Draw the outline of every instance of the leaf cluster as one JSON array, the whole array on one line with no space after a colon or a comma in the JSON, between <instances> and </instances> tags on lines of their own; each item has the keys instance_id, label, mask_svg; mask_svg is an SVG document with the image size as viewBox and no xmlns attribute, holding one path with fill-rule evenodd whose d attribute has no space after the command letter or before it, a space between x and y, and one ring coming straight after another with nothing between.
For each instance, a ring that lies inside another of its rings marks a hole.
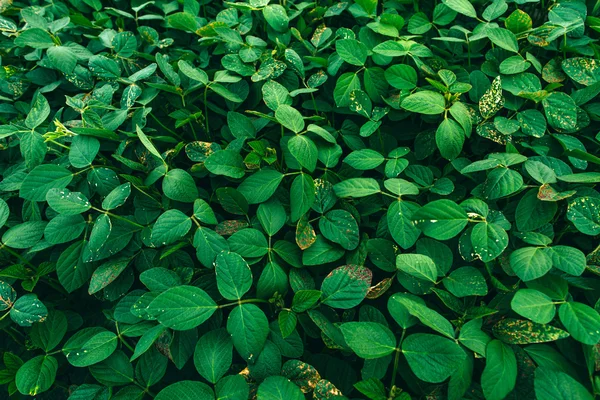
<instances>
[{"instance_id":1,"label":"leaf cluster","mask_svg":"<svg viewBox=\"0 0 600 400\"><path fill-rule=\"evenodd\" d=\"M52 399L187 400L418 399L593 399L600 391L600 62L599 58L600 2L577 0L321 0L172 1L168 0L0 0L0 351L0 397Z\"/></svg>"}]
</instances>

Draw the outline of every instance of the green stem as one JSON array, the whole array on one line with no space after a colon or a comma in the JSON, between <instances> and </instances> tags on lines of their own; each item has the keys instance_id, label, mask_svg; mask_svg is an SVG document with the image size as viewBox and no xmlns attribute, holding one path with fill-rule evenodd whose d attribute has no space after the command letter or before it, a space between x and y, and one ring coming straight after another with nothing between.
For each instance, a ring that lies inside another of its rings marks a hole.
<instances>
[{"instance_id":1,"label":"green stem","mask_svg":"<svg viewBox=\"0 0 600 400\"><path fill-rule=\"evenodd\" d=\"M224 308L226 307L239 305L249 303L269 303L269 301L262 299L248 299L244 300L239 300L235 302L218 305L218 308Z\"/></svg>"},{"instance_id":2,"label":"green stem","mask_svg":"<svg viewBox=\"0 0 600 400\"><path fill-rule=\"evenodd\" d=\"M208 110L207 101L207 96L209 85L206 85L203 97L204 107L205 127L206 133L209 140L211 139L209 124Z\"/></svg>"},{"instance_id":3,"label":"green stem","mask_svg":"<svg viewBox=\"0 0 600 400\"><path fill-rule=\"evenodd\" d=\"M135 349L123 338L120 332L119 326L118 322L115 322L115 326L117 333L117 335L121 343L127 347L133 353L135 353ZM142 389L146 389L144 388L142 387Z\"/></svg>"},{"instance_id":4,"label":"green stem","mask_svg":"<svg viewBox=\"0 0 600 400\"><path fill-rule=\"evenodd\" d=\"M21 346L25 346L24 343L19 340L13 333L6 329L3 329L3 331L7 333L15 342ZM6 313L4 316L0 317L0 320L4 318L5 316L9 314L10 313Z\"/></svg>"},{"instance_id":5,"label":"green stem","mask_svg":"<svg viewBox=\"0 0 600 400\"><path fill-rule=\"evenodd\" d=\"M112 213L92 206L91 209L95 210L96 211L107 215L116 219L121 220L125 222L127 222L135 226L143 229L146 226L137 223L127 218Z\"/></svg>"},{"instance_id":6,"label":"green stem","mask_svg":"<svg viewBox=\"0 0 600 400\"><path fill-rule=\"evenodd\" d=\"M181 140L182 140L182 137L178 134L166 126L152 113L148 114L151 116L153 120L157 123L164 129L168 132L176 137Z\"/></svg>"},{"instance_id":7,"label":"green stem","mask_svg":"<svg viewBox=\"0 0 600 400\"><path fill-rule=\"evenodd\" d=\"M120 334L119 337L119 338L122 344L126 346L128 349L134 353L135 351L135 349L129 344L127 342Z\"/></svg>"},{"instance_id":8,"label":"green stem","mask_svg":"<svg viewBox=\"0 0 600 400\"><path fill-rule=\"evenodd\" d=\"M12 255L20 260L25 264L37 271L37 267L30 262L18 253L8 247L7 248L5 244L0 245L0 250L3 249Z\"/></svg>"},{"instance_id":9,"label":"green stem","mask_svg":"<svg viewBox=\"0 0 600 400\"><path fill-rule=\"evenodd\" d=\"M198 140L195 129L192 122L190 120L189 125L192 131L194 139L195 140L197 141Z\"/></svg>"},{"instance_id":10,"label":"green stem","mask_svg":"<svg viewBox=\"0 0 600 400\"><path fill-rule=\"evenodd\" d=\"M379 193L386 196L393 198L396 200L400 199L399 198L398 196L395 196L383 191L380 191Z\"/></svg>"},{"instance_id":11,"label":"green stem","mask_svg":"<svg viewBox=\"0 0 600 400\"><path fill-rule=\"evenodd\" d=\"M395 381L397 373L400 357L401 351L400 347L404 338L406 332L407 331L403 329L400 341L399 340L398 348L395 349L394 365L393 366L391 381L390 386L390 397L395 391Z\"/></svg>"}]
</instances>

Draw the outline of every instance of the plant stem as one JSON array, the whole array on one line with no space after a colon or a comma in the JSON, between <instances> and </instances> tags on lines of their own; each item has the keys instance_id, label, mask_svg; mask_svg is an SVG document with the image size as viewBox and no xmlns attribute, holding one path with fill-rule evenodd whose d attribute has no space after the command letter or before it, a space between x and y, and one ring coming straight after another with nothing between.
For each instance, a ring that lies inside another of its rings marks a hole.
<instances>
[{"instance_id":1,"label":"plant stem","mask_svg":"<svg viewBox=\"0 0 600 400\"><path fill-rule=\"evenodd\" d=\"M209 85L206 85L204 92L203 98L204 106L205 128L207 136L210 140L211 137L210 133L208 111L207 100L207 96Z\"/></svg>"},{"instance_id":2,"label":"plant stem","mask_svg":"<svg viewBox=\"0 0 600 400\"><path fill-rule=\"evenodd\" d=\"M37 271L37 267L30 262L18 253L13 250L5 245L5 244L0 245L0 250L3 249L12 255L20 260L25 264Z\"/></svg>"},{"instance_id":3,"label":"plant stem","mask_svg":"<svg viewBox=\"0 0 600 400\"><path fill-rule=\"evenodd\" d=\"M112 213L92 206L91 209L95 210L96 211L107 215L116 219L121 220L125 222L127 222L135 226L143 229L146 226L137 223L127 218Z\"/></svg>"},{"instance_id":4,"label":"plant stem","mask_svg":"<svg viewBox=\"0 0 600 400\"><path fill-rule=\"evenodd\" d=\"M401 346L403 340L406 332L407 331L403 329L400 340L398 346L395 351L394 363L393 367L391 380L390 387L390 397L395 391L395 381L400 358L401 350L400 346Z\"/></svg>"},{"instance_id":5,"label":"plant stem","mask_svg":"<svg viewBox=\"0 0 600 400\"><path fill-rule=\"evenodd\" d=\"M235 302L218 305L218 308L224 308L226 307L239 305L249 303L269 303L269 301L262 299L248 299L244 300L239 300Z\"/></svg>"},{"instance_id":6,"label":"plant stem","mask_svg":"<svg viewBox=\"0 0 600 400\"><path fill-rule=\"evenodd\" d=\"M183 140L181 136L174 131L169 128L162 123L153 113L148 114L151 116L153 120L157 123L164 129L168 132L176 137L181 140Z\"/></svg>"}]
</instances>

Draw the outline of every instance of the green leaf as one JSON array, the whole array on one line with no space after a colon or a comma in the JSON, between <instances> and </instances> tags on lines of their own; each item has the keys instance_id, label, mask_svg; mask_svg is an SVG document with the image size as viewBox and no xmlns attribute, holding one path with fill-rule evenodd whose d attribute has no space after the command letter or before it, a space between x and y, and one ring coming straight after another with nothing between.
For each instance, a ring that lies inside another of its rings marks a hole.
<instances>
[{"instance_id":1,"label":"green leaf","mask_svg":"<svg viewBox=\"0 0 600 400\"><path fill-rule=\"evenodd\" d=\"M306 136L296 135L289 140L288 145L289 150L295 159L299 162L301 166L312 172L315 170L317 162L318 150L314 142ZM282 106L277 110L280 110Z\"/></svg>"},{"instance_id":2,"label":"green leaf","mask_svg":"<svg viewBox=\"0 0 600 400\"><path fill-rule=\"evenodd\" d=\"M305 123L301 113L294 108L286 104L282 104L277 107L275 112L275 116L278 122L285 127L290 130L297 134L304 130L305 126Z\"/></svg>"},{"instance_id":3,"label":"green leaf","mask_svg":"<svg viewBox=\"0 0 600 400\"><path fill-rule=\"evenodd\" d=\"M76 367L86 367L100 362L106 359L116 350L118 338L114 333L99 327L93 327L80 330L72 336L64 345L62 350L69 363Z\"/></svg>"},{"instance_id":4,"label":"green leaf","mask_svg":"<svg viewBox=\"0 0 600 400\"><path fill-rule=\"evenodd\" d=\"M354 39L341 39L336 41L336 51L339 57L346 62L352 65L359 66L363 66L367 60L367 56L368 50L366 45Z\"/></svg>"},{"instance_id":5,"label":"green leaf","mask_svg":"<svg viewBox=\"0 0 600 400\"><path fill-rule=\"evenodd\" d=\"M302 264L306 266L316 265L320 265L323 263L333 262L339 260L344 254L344 250L340 247L330 243L321 235L317 235L315 243L302 253Z\"/></svg>"},{"instance_id":6,"label":"green leaf","mask_svg":"<svg viewBox=\"0 0 600 400\"><path fill-rule=\"evenodd\" d=\"M260 257L265 255L269 250L268 244L263 234L259 231L255 229L243 229L236 232L230 237L228 241L231 251L235 252L244 257Z\"/></svg>"},{"instance_id":7,"label":"green leaf","mask_svg":"<svg viewBox=\"0 0 600 400\"><path fill-rule=\"evenodd\" d=\"M542 201L537 198L537 190L530 190L519 202L515 215L517 228L522 232L529 232L540 228L552 220L558 208L555 202L550 202Z\"/></svg>"},{"instance_id":8,"label":"green leaf","mask_svg":"<svg viewBox=\"0 0 600 400\"><path fill-rule=\"evenodd\" d=\"M250 395L250 391L249 387L244 378L240 375L231 375L223 377L219 382L217 382L215 390L216 390L217 398L222 399L242 400L248 398Z\"/></svg>"},{"instance_id":9,"label":"green leaf","mask_svg":"<svg viewBox=\"0 0 600 400\"><path fill-rule=\"evenodd\" d=\"M492 43L504 49L515 53L519 53L519 49L516 37L512 32L507 29L499 28L489 28L485 31Z\"/></svg>"},{"instance_id":10,"label":"green leaf","mask_svg":"<svg viewBox=\"0 0 600 400\"><path fill-rule=\"evenodd\" d=\"M134 381L134 374L133 367L128 358L123 351L118 350L105 360L90 367L90 371L93 377L99 382L109 387L129 384Z\"/></svg>"},{"instance_id":11,"label":"green leaf","mask_svg":"<svg viewBox=\"0 0 600 400\"><path fill-rule=\"evenodd\" d=\"M311 176L307 174L302 173L296 177L292 183L290 191L290 195L291 221L294 222L300 219L311 207L315 201L315 185Z\"/></svg>"},{"instance_id":12,"label":"green leaf","mask_svg":"<svg viewBox=\"0 0 600 400\"><path fill-rule=\"evenodd\" d=\"M456 297L477 296L485 296L488 292L488 288L485 279L480 271L476 268L467 266L456 269L445 278L444 278L443 283L446 289Z\"/></svg>"},{"instance_id":13,"label":"green leaf","mask_svg":"<svg viewBox=\"0 0 600 400\"><path fill-rule=\"evenodd\" d=\"M194 209L193 213L194 217L198 219L200 222L211 225L216 225L218 222L214 213L214 212L210 206L205 200L201 199L196 199L194 202Z\"/></svg>"},{"instance_id":14,"label":"green leaf","mask_svg":"<svg viewBox=\"0 0 600 400\"><path fill-rule=\"evenodd\" d=\"M486 399L499 400L503 399L514 389L517 378L517 361L514 352L510 347L498 340L493 340L487 345L486 352L486 364L482 374L481 381L482 388Z\"/></svg>"},{"instance_id":15,"label":"green leaf","mask_svg":"<svg viewBox=\"0 0 600 400\"><path fill-rule=\"evenodd\" d=\"M233 344L230 336L223 328L205 333L198 341L195 347L194 356L194 364L199 374L208 381L214 384L220 380L227 372L231 366L233 354Z\"/></svg>"},{"instance_id":16,"label":"green leaf","mask_svg":"<svg viewBox=\"0 0 600 400\"><path fill-rule=\"evenodd\" d=\"M175 242L187 234L191 228L192 224L191 219L180 211L175 209L171 209L162 214L157 220L152 228L151 237L152 243L159 245L167 245Z\"/></svg>"},{"instance_id":17,"label":"green leaf","mask_svg":"<svg viewBox=\"0 0 600 400\"><path fill-rule=\"evenodd\" d=\"M552 263L554 267L569 274L576 276L580 275L585 271L587 262L584 253L580 250L574 247L558 245L560 246L554 246L550 248L550 255L552 259Z\"/></svg>"},{"instance_id":18,"label":"green leaf","mask_svg":"<svg viewBox=\"0 0 600 400\"><path fill-rule=\"evenodd\" d=\"M31 359L20 367L16 374L15 380L17 389L21 394L26 395L35 396L50 389L55 380L58 367L58 362L54 357L46 355L40 355Z\"/></svg>"},{"instance_id":19,"label":"green leaf","mask_svg":"<svg viewBox=\"0 0 600 400\"><path fill-rule=\"evenodd\" d=\"M253 124L251 119L242 114L236 112L230 111L227 115L227 120L229 128L233 136L237 138L252 138L256 137L256 130Z\"/></svg>"},{"instance_id":20,"label":"green leaf","mask_svg":"<svg viewBox=\"0 0 600 400\"><path fill-rule=\"evenodd\" d=\"M100 149L100 144L99 140L93 137L80 135L75 137L74 137L71 143L69 154L69 161L74 167L81 168L89 166L95 159Z\"/></svg>"},{"instance_id":21,"label":"green leaf","mask_svg":"<svg viewBox=\"0 0 600 400\"><path fill-rule=\"evenodd\" d=\"M442 156L448 160L452 160L456 158L460 155L465 139L464 132L461 126L455 121L451 119L444 119L440 125L439 125L435 135L437 146Z\"/></svg>"},{"instance_id":22,"label":"green leaf","mask_svg":"<svg viewBox=\"0 0 600 400\"><path fill-rule=\"evenodd\" d=\"M319 228L322 235L327 239L342 246L345 250L354 250L359 244L359 230L358 225L352 214L344 210L332 210L325 214L319 221Z\"/></svg>"},{"instance_id":23,"label":"green leaf","mask_svg":"<svg viewBox=\"0 0 600 400\"><path fill-rule=\"evenodd\" d=\"M263 203L269 199L277 189L285 176L281 173L272 169L262 169L244 180L238 187L238 191L244 195L249 204L256 204Z\"/></svg>"},{"instance_id":24,"label":"green leaf","mask_svg":"<svg viewBox=\"0 0 600 400\"><path fill-rule=\"evenodd\" d=\"M342 198L349 197L364 197L381 192L380 187L376 180L371 178L352 178L343 181L333 186L333 188L337 196Z\"/></svg>"},{"instance_id":25,"label":"green leaf","mask_svg":"<svg viewBox=\"0 0 600 400\"><path fill-rule=\"evenodd\" d=\"M415 203L404 201L395 201L389 206L386 217L390 233L395 242L399 244L403 249L407 249L415 244L421 232L415 223L412 219L413 215L420 208Z\"/></svg>"},{"instance_id":26,"label":"green leaf","mask_svg":"<svg viewBox=\"0 0 600 400\"><path fill-rule=\"evenodd\" d=\"M227 322L227 331L231 336L235 349L242 358L249 361L254 361L261 352L265 344L269 331L268 321L263 311L254 304L241 304L234 308L229 315Z\"/></svg>"},{"instance_id":27,"label":"green leaf","mask_svg":"<svg viewBox=\"0 0 600 400\"><path fill-rule=\"evenodd\" d=\"M258 388L257 396L257 400L303 400L305 397L299 387L286 378L281 376L270 376L263 381Z\"/></svg>"},{"instance_id":28,"label":"green leaf","mask_svg":"<svg viewBox=\"0 0 600 400\"><path fill-rule=\"evenodd\" d=\"M278 200L274 199L273 200L260 204L257 211L257 216L262 227L269 236L273 236L286 224L287 217L285 209Z\"/></svg>"},{"instance_id":29,"label":"green leaf","mask_svg":"<svg viewBox=\"0 0 600 400\"><path fill-rule=\"evenodd\" d=\"M241 299L244 294L250 289L252 282L252 274L250 268L243 258L236 253L228 252L221 252L217 257L215 263L215 270L217 278L217 283L219 291L224 298L231 300L236 300Z\"/></svg>"},{"instance_id":30,"label":"green leaf","mask_svg":"<svg viewBox=\"0 0 600 400\"><path fill-rule=\"evenodd\" d=\"M402 351L413 373L421 380L432 383L440 383L450 377L466 356L465 352L461 349L459 345L448 339L435 335L418 333L407 336L402 343Z\"/></svg>"},{"instance_id":31,"label":"green leaf","mask_svg":"<svg viewBox=\"0 0 600 400\"><path fill-rule=\"evenodd\" d=\"M401 254L396 257L396 268L418 279L426 280L431 282L436 283L438 273L435 264L431 258L427 256L419 254Z\"/></svg>"},{"instance_id":32,"label":"green leaf","mask_svg":"<svg viewBox=\"0 0 600 400\"><path fill-rule=\"evenodd\" d=\"M511 302L511 307L515 312L524 317L530 319L534 322L541 324L546 324L552 321L556 312L556 307L553 302L552 299L543 293L533 289L520 289L514 296Z\"/></svg>"},{"instance_id":33,"label":"green leaf","mask_svg":"<svg viewBox=\"0 0 600 400\"><path fill-rule=\"evenodd\" d=\"M508 196L519 191L523 186L523 177L517 172L508 168L496 168L489 173L483 187L483 193L486 198L490 200L493 200Z\"/></svg>"},{"instance_id":34,"label":"green leaf","mask_svg":"<svg viewBox=\"0 0 600 400\"><path fill-rule=\"evenodd\" d=\"M206 85L209 80L207 74L203 70L195 68L186 60L179 60L178 63L179 71L181 72L189 78L196 81L200 82ZM174 17L174 14L169 17ZM194 23L195 26L195 20Z\"/></svg>"},{"instance_id":35,"label":"green leaf","mask_svg":"<svg viewBox=\"0 0 600 400\"><path fill-rule=\"evenodd\" d=\"M561 92L553 92L542 101L546 117L550 126L556 129L570 130L575 128L577 124L577 116L576 105L572 98L568 94Z\"/></svg>"},{"instance_id":36,"label":"green leaf","mask_svg":"<svg viewBox=\"0 0 600 400\"><path fill-rule=\"evenodd\" d=\"M39 28L33 27L25 30L14 40L14 44L20 47L31 47L35 49L46 49L51 47L55 45L55 44L51 36L44 30Z\"/></svg>"},{"instance_id":37,"label":"green leaf","mask_svg":"<svg viewBox=\"0 0 600 400\"><path fill-rule=\"evenodd\" d=\"M185 12L179 12L168 16L167 20L169 25L174 28L180 30L191 32L195 32L198 26L197 22L193 15Z\"/></svg>"},{"instance_id":38,"label":"green leaf","mask_svg":"<svg viewBox=\"0 0 600 400\"><path fill-rule=\"evenodd\" d=\"M17 297L17 294L15 290L12 286L5 282L0 280L0 311L4 311L8 310L13 306L15 301Z\"/></svg>"},{"instance_id":39,"label":"green leaf","mask_svg":"<svg viewBox=\"0 0 600 400\"><path fill-rule=\"evenodd\" d=\"M442 3L446 6L454 11L472 18L477 18L477 14L475 9L469 0L443 0Z\"/></svg>"},{"instance_id":40,"label":"green leaf","mask_svg":"<svg viewBox=\"0 0 600 400\"><path fill-rule=\"evenodd\" d=\"M56 267L57 271L58 279L62 286L70 293L84 285L90 278L94 270L94 263L83 262L82 255L85 242L80 241L73 244L63 251L57 261Z\"/></svg>"},{"instance_id":41,"label":"green leaf","mask_svg":"<svg viewBox=\"0 0 600 400\"><path fill-rule=\"evenodd\" d=\"M328 275L324 279L321 287L322 295L322 303L334 308L347 309L352 308L360 304L367 294L371 285L372 273L368 268L354 265L345 265L335 269ZM317 244L315 243L310 249L311 249Z\"/></svg>"},{"instance_id":42,"label":"green leaf","mask_svg":"<svg viewBox=\"0 0 600 400\"><path fill-rule=\"evenodd\" d=\"M397 89L403 89L410 90L415 88L417 83L417 74L415 70L411 66L403 64L396 64L388 68L385 72L385 78L389 84L393 87Z\"/></svg>"},{"instance_id":43,"label":"green leaf","mask_svg":"<svg viewBox=\"0 0 600 400\"><path fill-rule=\"evenodd\" d=\"M29 327L37 323L44 321L48 314L48 311L46 307L38 298L36 294L25 294L17 299L10 310L10 316L13 321L20 326L25 327Z\"/></svg>"},{"instance_id":44,"label":"green leaf","mask_svg":"<svg viewBox=\"0 0 600 400\"><path fill-rule=\"evenodd\" d=\"M385 159L379 152L369 149L361 149L363 150L358 150L351 153L345 158L343 162L358 170L369 170L374 169L383 163Z\"/></svg>"},{"instance_id":45,"label":"green leaf","mask_svg":"<svg viewBox=\"0 0 600 400\"><path fill-rule=\"evenodd\" d=\"M322 292L319 290L298 290L294 295L292 303L292 310L299 313L303 312L313 307L318 302L322 295Z\"/></svg>"},{"instance_id":46,"label":"green leaf","mask_svg":"<svg viewBox=\"0 0 600 400\"><path fill-rule=\"evenodd\" d=\"M573 174L561 175L558 179L565 182L574 183L600 183L600 173L592 172L585 172L583 173Z\"/></svg>"},{"instance_id":47,"label":"green leaf","mask_svg":"<svg viewBox=\"0 0 600 400\"><path fill-rule=\"evenodd\" d=\"M242 157L238 153L231 150L218 150L210 155L205 161L205 166L207 170L217 175L222 175L236 179L242 178L245 174Z\"/></svg>"},{"instance_id":48,"label":"green leaf","mask_svg":"<svg viewBox=\"0 0 600 400\"><path fill-rule=\"evenodd\" d=\"M122 258L118 259L112 259L104 263L96 269L92 275L88 291L89 294L93 294L103 289L116 280L119 276L126 268L131 260L127 258Z\"/></svg>"},{"instance_id":49,"label":"green leaf","mask_svg":"<svg viewBox=\"0 0 600 400\"><path fill-rule=\"evenodd\" d=\"M268 24L277 32L286 32L288 28L289 18L287 15L286 9L282 6L278 4L270 4L263 9L263 15Z\"/></svg>"},{"instance_id":50,"label":"green leaf","mask_svg":"<svg viewBox=\"0 0 600 400\"><path fill-rule=\"evenodd\" d=\"M121 74L121 69L118 63L114 60L102 55L95 55L89 59L89 68L92 73L96 76L107 80L111 80L119 78Z\"/></svg>"},{"instance_id":51,"label":"green leaf","mask_svg":"<svg viewBox=\"0 0 600 400\"><path fill-rule=\"evenodd\" d=\"M594 398L582 384L566 373L545 367L539 367L535 369L534 387L537 398L544 399L569 400L591 400Z\"/></svg>"},{"instance_id":52,"label":"green leaf","mask_svg":"<svg viewBox=\"0 0 600 400\"><path fill-rule=\"evenodd\" d=\"M167 328L162 325L156 325L150 329L146 330L142 335L136 345L135 350L133 354L129 360L132 361L138 358L147 352L151 347L166 330ZM132 310L135 310L139 303L135 303L132 307Z\"/></svg>"},{"instance_id":53,"label":"green leaf","mask_svg":"<svg viewBox=\"0 0 600 400\"><path fill-rule=\"evenodd\" d=\"M38 92L34 97L32 101L31 108L29 112L25 121L25 125L32 130L42 124L50 114L51 111L50 106L47 100L43 95Z\"/></svg>"},{"instance_id":54,"label":"green leaf","mask_svg":"<svg viewBox=\"0 0 600 400\"><path fill-rule=\"evenodd\" d=\"M162 267L154 267L141 273L139 277L140 281L151 291L156 292L162 292L170 288L181 284L181 279L177 273Z\"/></svg>"},{"instance_id":55,"label":"green leaf","mask_svg":"<svg viewBox=\"0 0 600 400\"><path fill-rule=\"evenodd\" d=\"M338 79L335 86L333 94L334 100L338 107L346 107L350 105L350 93L354 90L361 89L360 80L357 74L352 72L348 72L341 75Z\"/></svg>"},{"instance_id":56,"label":"green leaf","mask_svg":"<svg viewBox=\"0 0 600 400\"><path fill-rule=\"evenodd\" d=\"M63 46L55 46L48 48L47 53L49 59L55 68L62 72L67 74L72 73L77 63L77 55L69 47Z\"/></svg>"},{"instance_id":57,"label":"green leaf","mask_svg":"<svg viewBox=\"0 0 600 400\"><path fill-rule=\"evenodd\" d=\"M384 386L382 382L378 379L372 377L361 381L354 384L354 387L360 392L366 396L371 399L378 400L383 400L387 399L386 395L386 391Z\"/></svg>"},{"instance_id":58,"label":"green leaf","mask_svg":"<svg viewBox=\"0 0 600 400\"><path fill-rule=\"evenodd\" d=\"M3 245L14 248L20 249L24 249L32 247L39 242L43 235L47 224L45 221L27 221L12 227L3 233L2 239Z\"/></svg>"},{"instance_id":59,"label":"green leaf","mask_svg":"<svg viewBox=\"0 0 600 400\"><path fill-rule=\"evenodd\" d=\"M199 288L192 286L183 285L171 288L157 296L148 306L146 312L153 316L163 325L174 330L186 330L194 328L200 325L208 319L217 310L217 305L213 300L206 292Z\"/></svg>"},{"instance_id":60,"label":"green leaf","mask_svg":"<svg viewBox=\"0 0 600 400\"><path fill-rule=\"evenodd\" d=\"M531 29L532 27L532 20L530 16L526 12L519 9L515 9L506 19L505 22L506 28L515 34L518 34Z\"/></svg>"},{"instance_id":61,"label":"green leaf","mask_svg":"<svg viewBox=\"0 0 600 400\"><path fill-rule=\"evenodd\" d=\"M36 167L27 175L23 181L19 191L19 196L24 199L39 202L45 201L47 193L52 189L65 189L73 179L73 174L65 168L56 165L48 164L44 164Z\"/></svg>"},{"instance_id":62,"label":"green leaf","mask_svg":"<svg viewBox=\"0 0 600 400\"><path fill-rule=\"evenodd\" d=\"M446 105L444 97L440 94L432 91L424 90L410 95L402 100L401 107L411 112L428 115L435 115L443 113Z\"/></svg>"},{"instance_id":63,"label":"green leaf","mask_svg":"<svg viewBox=\"0 0 600 400\"><path fill-rule=\"evenodd\" d=\"M508 246L509 240L508 235L504 229L498 224L483 222L484 223L479 223L473 227L470 237L474 254L478 256L483 262L489 262L501 255Z\"/></svg>"},{"instance_id":64,"label":"green leaf","mask_svg":"<svg viewBox=\"0 0 600 400\"><path fill-rule=\"evenodd\" d=\"M392 353L396 350L396 339L393 334L386 326L373 322L351 322L345 323L340 326L344 338L352 350L360 357L366 359L374 359L386 356Z\"/></svg>"},{"instance_id":65,"label":"green leaf","mask_svg":"<svg viewBox=\"0 0 600 400\"><path fill-rule=\"evenodd\" d=\"M110 192L105 198L102 203L102 208L106 210L111 210L120 206L124 205L131 192L131 184L128 182L124 184L117 187Z\"/></svg>"},{"instance_id":66,"label":"green leaf","mask_svg":"<svg viewBox=\"0 0 600 400\"><path fill-rule=\"evenodd\" d=\"M575 226L577 230L584 234L594 236L600 234L600 202L597 198L584 196L577 198L569 203L566 216Z\"/></svg>"},{"instance_id":67,"label":"green leaf","mask_svg":"<svg viewBox=\"0 0 600 400\"><path fill-rule=\"evenodd\" d=\"M427 204L413 213L411 218L418 228L422 230L424 234L438 240L447 240L459 234L464 229L468 222L468 217L465 211L459 206L451 200L437 200Z\"/></svg>"},{"instance_id":68,"label":"green leaf","mask_svg":"<svg viewBox=\"0 0 600 400\"><path fill-rule=\"evenodd\" d=\"M156 157L161 160L163 160L163 159L160 153L139 126L136 125L136 132L138 137L143 145L150 153Z\"/></svg>"},{"instance_id":69,"label":"green leaf","mask_svg":"<svg viewBox=\"0 0 600 400\"><path fill-rule=\"evenodd\" d=\"M559 311L559 316L560 320L574 339L582 343L590 345L596 345L600 340L600 316L596 310L582 303L570 301L560 306Z\"/></svg>"},{"instance_id":70,"label":"green leaf","mask_svg":"<svg viewBox=\"0 0 600 400\"><path fill-rule=\"evenodd\" d=\"M543 248L529 247L523 247L512 252L510 256L510 265L511 267L518 277L524 281L530 281L544 276L552 267L552 260L547 250Z\"/></svg>"},{"instance_id":71,"label":"green leaf","mask_svg":"<svg viewBox=\"0 0 600 400\"><path fill-rule=\"evenodd\" d=\"M156 396L154 400L169 400L173 399L184 400L214 400L214 395L213 391L209 386L202 382L186 380L181 380L170 385L161 390Z\"/></svg>"},{"instance_id":72,"label":"green leaf","mask_svg":"<svg viewBox=\"0 0 600 400\"><path fill-rule=\"evenodd\" d=\"M455 336L454 329L449 321L437 312L407 295L401 293L397 293L390 298L388 304L388 309L395 309L399 312L402 312L402 307L407 310L409 314L417 318L421 323L446 336L453 339Z\"/></svg>"},{"instance_id":73,"label":"green leaf","mask_svg":"<svg viewBox=\"0 0 600 400\"><path fill-rule=\"evenodd\" d=\"M165 176L163 180L162 187L165 196L170 199L181 202L192 203L198 198L198 189L191 175L182 169L171 169Z\"/></svg>"},{"instance_id":74,"label":"green leaf","mask_svg":"<svg viewBox=\"0 0 600 400\"><path fill-rule=\"evenodd\" d=\"M482 331L482 319L475 319L468 322L462 327L458 338L460 343L469 349L481 355L485 355L487 344L492 340L486 333Z\"/></svg>"}]
</instances>

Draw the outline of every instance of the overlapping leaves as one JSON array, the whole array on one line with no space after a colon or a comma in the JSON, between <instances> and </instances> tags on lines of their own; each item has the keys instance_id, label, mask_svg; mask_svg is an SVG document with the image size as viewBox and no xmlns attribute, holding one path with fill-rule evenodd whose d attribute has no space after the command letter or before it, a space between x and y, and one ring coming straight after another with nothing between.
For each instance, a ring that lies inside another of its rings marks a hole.
<instances>
[{"instance_id":1,"label":"overlapping leaves","mask_svg":"<svg viewBox=\"0 0 600 400\"><path fill-rule=\"evenodd\" d=\"M1 3L2 67L0 74L0 327L3 332L1 381L7 394L79 399L236 399L421 398L591 398L600 391L598 374L600 237L599 103L600 79L597 41L600 7L580 1L383 1L369 0L304 2L104 1Z\"/></svg>"}]
</instances>

